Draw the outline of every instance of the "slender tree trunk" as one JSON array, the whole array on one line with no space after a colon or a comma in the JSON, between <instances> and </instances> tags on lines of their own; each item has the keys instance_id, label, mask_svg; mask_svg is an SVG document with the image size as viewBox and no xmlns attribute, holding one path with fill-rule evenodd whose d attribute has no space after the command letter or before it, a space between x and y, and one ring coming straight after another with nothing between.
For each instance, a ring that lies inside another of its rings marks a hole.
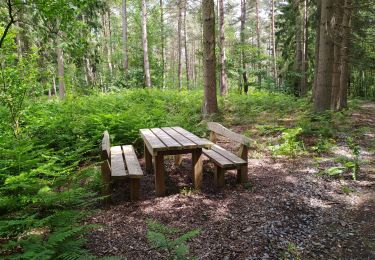
<instances>
[{"instance_id":1,"label":"slender tree trunk","mask_svg":"<svg viewBox=\"0 0 375 260\"><path fill-rule=\"evenodd\" d=\"M333 17L334 7L334 0L326 0L321 2L320 34L319 54L317 78L316 93L314 101L314 110L317 112L321 112L330 109L332 88L332 77L334 58L333 52L334 50L334 45L332 37L332 33L331 22Z\"/></svg>"},{"instance_id":2,"label":"slender tree trunk","mask_svg":"<svg viewBox=\"0 0 375 260\"><path fill-rule=\"evenodd\" d=\"M273 77L276 83L276 85L278 85L277 82L278 79L277 74L277 56L276 52L275 33L275 0L271 0L271 35L272 53L273 71Z\"/></svg>"},{"instance_id":3,"label":"slender tree trunk","mask_svg":"<svg viewBox=\"0 0 375 260\"><path fill-rule=\"evenodd\" d=\"M190 78L189 61L188 49L187 38L187 23L186 25L187 17L187 0L185 0L184 5L184 40L185 58L186 75L186 79L187 89L191 88L190 87Z\"/></svg>"},{"instance_id":4,"label":"slender tree trunk","mask_svg":"<svg viewBox=\"0 0 375 260\"><path fill-rule=\"evenodd\" d=\"M315 100L317 84L318 70L319 62L320 42L320 26L321 14L322 0L317 0L317 5L316 24L316 33L315 52L315 56L314 73L314 77L312 93L312 97L313 101Z\"/></svg>"},{"instance_id":5,"label":"slender tree trunk","mask_svg":"<svg viewBox=\"0 0 375 260\"><path fill-rule=\"evenodd\" d=\"M331 108L332 110L336 110L336 105L338 101L339 96L340 82L341 66L340 68L341 60L341 47L342 43L341 32L341 28L343 16L343 10L341 4L336 1L334 7L335 11L334 14L335 20L334 18L333 30L333 34L332 34L334 41L334 62L332 78L332 83L331 104Z\"/></svg>"},{"instance_id":6,"label":"slender tree trunk","mask_svg":"<svg viewBox=\"0 0 375 260\"><path fill-rule=\"evenodd\" d=\"M308 90L307 79L308 59L308 15L307 4L307 0L304 0L303 7L303 42L302 40L303 45L302 50L303 50L302 65L302 74L300 86L301 92L300 90L300 95L302 96L306 96Z\"/></svg>"},{"instance_id":7,"label":"slender tree trunk","mask_svg":"<svg viewBox=\"0 0 375 260\"><path fill-rule=\"evenodd\" d=\"M204 79L205 87L203 112L205 115L209 114L218 113L218 108L216 92L216 78L215 59L216 61L215 52L215 9L213 0L202 0L203 27L203 39L204 49L203 53L204 71Z\"/></svg>"},{"instance_id":8,"label":"slender tree trunk","mask_svg":"<svg viewBox=\"0 0 375 260\"><path fill-rule=\"evenodd\" d=\"M59 90L59 95L60 99L64 99L66 94L65 92L64 71L64 64L63 51L61 47L61 32L59 32L56 38L56 53L58 70L58 74Z\"/></svg>"},{"instance_id":9,"label":"slender tree trunk","mask_svg":"<svg viewBox=\"0 0 375 260\"><path fill-rule=\"evenodd\" d=\"M220 91L221 95L226 95L228 91L227 81L226 66L225 42L225 29L224 18L225 20L224 13L224 0L219 0L220 26L220 68Z\"/></svg>"},{"instance_id":10,"label":"slender tree trunk","mask_svg":"<svg viewBox=\"0 0 375 260\"><path fill-rule=\"evenodd\" d=\"M182 88L182 79L181 81L182 74L182 0L178 0L178 76L178 89L181 90Z\"/></svg>"},{"instance_id":11,"label":"slender tree trunk","mask_svg":"<svg viewBox=\"0 0 375 260\"><path fill-rule=\"evenodd\" d=\"M297 75L294 78L294 87L295 95L297 96L301 96L301 80L303 57L304 57L303 52L303 19L301 11L300 0L295 0L294 3L294 10L296 10L296 50L295 54L294 71Z\"/></svg>"},{"instance_id":12,"label":"slender tree trunk","mask_svg":"<svg viewBox=\"0 0 375 260\"><path fill-rule=\"evenodd\" d=\"M164 26L164 11L163 0L160 0L160 19L161 37L161 51L162 69L162 86L164 90L166 82L165 69L165 45Z\"/></svg>"},{"instance_id":13,"label":"slender tree trunk","mask_svg":"<svg viewBox=\"0 0 375 260\"><path fill-rule=\"evenodd\" d=\"M241 0L241 19L240 32L241 50L242 70L243 70L242 74L243 82L243 87L244 91L247 95L248 91L248 84L249 86L247 75L246 57L245 54L245 33L246 13L246 0Z\"/></svg>"},{"instance_id":14,"label":"slender tree trunk","mask_svg":"<svg viewBox=\"0 0 375 260\"><path fill-rule=\"evenodd\" d=\"M261 71L262 66L260 58L261 54L260 32L260 28L259 9L259 0L255 0L256 14L256 29L257 41L257 45L258 51L257 49L258 58L257 56L258 62L258 82L260 88L262 84L262 80ZM242 0L244 1L246 0Z\"/></svg>"},{"instance_id":15,"label":"slender tree trunk","mask_svg":"<svg viewBox=\"0 0 375 260\"><path fill-rule=\"evenodd\" d=\"M57 92L56 79L54 74L53 76L53 87L54 93L53 91L55 97L56 95L57 97Z\"/></svg>"},{"instance_id":16,"label":"slender tree trunk","mask_svg":"<svg viewBox=\"0 0 375 260\"><path fill-rule=\"evenodd\" d=\"M127 4L126 0L122 0L122 33L123 51L123 64L125 75L129 74L128 73L128 56L127 37Z\"/></svg>"},{"instance_id":17,"label":"slender tree trunk","mask_svg":"<svg viewBox=\"0 0 375 260\"><path fill-rule=\"evenodd\" d=\"M338 98L337 109L340 110L347 107L347 100L349 81L350 74L349 73L349 55L350 51L349 47L349 41L351 30L351 21L353 4L352 0L345 0L343 17L342 24L343 32L342 36L341 53L341 66L340 85L339 96Z\"/></svg>"},{"instance_id":18,"label":"slender tree trunk","mask_svg":"<svg viewBox=\"0 0 375 260\"><path fill-rule=\"evenodd\" d=\"M144 66L145 82L145 86L149 88L151 88L151 83L150 68L148 54L148 49L147 30L147 11L146 0L142 0L142 13L141 17L142 29L142 42L144 58Z\"/></svg>"}]
</instances>

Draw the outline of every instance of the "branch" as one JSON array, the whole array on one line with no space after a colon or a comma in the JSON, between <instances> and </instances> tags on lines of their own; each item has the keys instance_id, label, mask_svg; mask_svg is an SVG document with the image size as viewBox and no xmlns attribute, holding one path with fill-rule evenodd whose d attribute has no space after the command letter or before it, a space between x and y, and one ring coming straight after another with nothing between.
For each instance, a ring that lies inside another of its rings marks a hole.
<instances>
[{"instance_id":1,"label":"branch","mask_svg":"<svg viewBox=\"0 0 375 260\"><path fill-rule=\"evenodd\" d=\"M12 25L12 24L16 22L12 13L12 7L11 0L8 0L7 3L9 16L10 20L6 27L0 40L0 48L1 50L4 41L9 30Z\"/></svg>"}]
</instances>

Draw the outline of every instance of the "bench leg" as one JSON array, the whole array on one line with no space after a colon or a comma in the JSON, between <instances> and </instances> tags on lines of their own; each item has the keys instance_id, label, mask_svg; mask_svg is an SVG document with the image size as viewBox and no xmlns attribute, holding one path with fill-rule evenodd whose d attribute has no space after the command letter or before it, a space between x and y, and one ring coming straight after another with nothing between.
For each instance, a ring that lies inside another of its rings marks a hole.
<instances>
[{"instance_id":1,"label":"bench leg","mask_svg":"<svg viewBox=\"0 0 375 260\"><path fill-rule=\"evenodd\" d=\"M197 149L192 152L193 174L193 181L195 189L197 189L197 190L201 188L203 173L202 151L202 150L203 149Z\"/></svg>"},{"instance_id":2,"label":"bench leg","mask_svg":"<svg viewBox=\"0 0 375 260\"><path fill-rule=\"evenodd\" d=\"M111 173L111 169L108 160L106 160L102 162L101 167L101 175L103 184L102 191L102 195L105 196L110 196L111 192L110 189ZM105 203L107 203L110 201L110 197L109 197L105 199Z\"/></svg>"},{"instance_id":3,"label":"bench leg","mask_svg":"<svg viewBox=\"0 0 375 260\"><path fill-rule=\"evenodd\" d=\"M215 188L217 188L218 189L224 187L225 183L225 176L224 178L225 169L222 168L216 165L215 166L214 180Z\"/></svg>"},{"instance_id":4,"label":"bench leg","mask_svg":"<svg viewBox=\"0 0 375 260\"><path fill-rule=\"evenodd\" d=\"M178 155L174 155L174 162L175 166L179 166L181 164L182 160L182 155L180 154Z\"/></svg>"},{"instance_id":5,"label":"bench leg","mask_svg":"<svg viewBox=\"0 0 375 260\"><path fill-rule=\"evenodd\" d=\"M131 201L135 201L139 200L140 196L140 179L138 178L132 178L130 181L130 195Z\"/></svg>"},{"instance_id":6,"label":"bench leg","mask_svg":"<svg viewBox=\"0 0 375 260\"><path fill-rule=\"evenodd\" d=\"M148 150L148 149L146 145L144 145L144 152L145 162L146 172L149 173L152 171L152 156Z\"/></svg>"},{"instance_id":7,"label":"bench leg","mask_svg":"<svg viewBox=\"0 0 375 260\"><path fill-rule=\"evenodd\" d=\"M154 164L155 180L155 184L156 196L160 197L165 195L165 185L164 166L164 156L162 155L156 155L154 158Z\"/></svg>"},{"instance_id":8,"label":"bench leg","mask_svg":"<svg viewBox=\"0 0 375 260\"><path fill-rule=\"evenodd\" d=\"M241 166L241 168L237 170L237 182L240 183L246 183L248 180L248 166L247 164L243 166Z\"/></svg>"}]
</instances>

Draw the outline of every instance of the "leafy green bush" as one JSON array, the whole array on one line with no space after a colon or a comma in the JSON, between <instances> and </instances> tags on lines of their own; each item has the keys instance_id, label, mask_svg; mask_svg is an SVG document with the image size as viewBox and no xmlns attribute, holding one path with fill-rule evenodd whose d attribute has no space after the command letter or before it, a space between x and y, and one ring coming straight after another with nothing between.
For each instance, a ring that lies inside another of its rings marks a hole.
<instances>
[{"instance_id":1,"label":"leafy green bush","mask_svg":"<svg viewBox=\"0 0 375 260\"><path fill-rule=\"evenodd\" d=\"M274 155L278 155L295 156L302 153L305 150L302 142L298 140L299 135L302 133L302 128L291 128L283 131L280 140L281 138L281 143L277 145L271 146L270 147L270 148Z\"/></svg>"},{"instance_id":2,"label":"leafy green bush","mask_svg":"<svg viewBox=\"0 0 375 260\"><path fill-rule=\"evenodd\" d=\"M176 259L180 260L187 259L197 259L194 257L189 257L189 249L186 243L188 240L199 235L200 231L197 229L188 232L176 238L171 238L174 236L180 231L175 228L168 227L154 220L148 220L147 223L148 230L147 233L147 237L150 243L158 250L166 250L168 255L168 259Z\"/></svg>"}]
</instances>

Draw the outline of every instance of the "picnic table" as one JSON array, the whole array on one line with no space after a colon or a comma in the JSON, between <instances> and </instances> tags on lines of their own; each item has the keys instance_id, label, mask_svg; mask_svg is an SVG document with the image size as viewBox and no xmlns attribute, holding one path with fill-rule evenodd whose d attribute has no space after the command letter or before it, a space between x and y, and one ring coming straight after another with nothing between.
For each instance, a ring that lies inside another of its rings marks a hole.
<instances>
[{"instance_id":1,"label":"picnic table","mask_svg":"<svg viewBox=\"0 0 375 260\"><path fill-rule=\"evenodd\" d=\"M163 128L140 129L140 133L144 143L144 154L146 166L146 171L150 172L152 168L152 160L154 160L154 166L155 182L156 196L165 196L165 181L164 156L169 155L174 155L178 158L182 154L192 153L193 179L194 186L197 190L201 187L202 179L202 148L210 149L212 144L212 143L199 137L188 131L180 127L161 127Z\"/></svg>"}]
</instances>

